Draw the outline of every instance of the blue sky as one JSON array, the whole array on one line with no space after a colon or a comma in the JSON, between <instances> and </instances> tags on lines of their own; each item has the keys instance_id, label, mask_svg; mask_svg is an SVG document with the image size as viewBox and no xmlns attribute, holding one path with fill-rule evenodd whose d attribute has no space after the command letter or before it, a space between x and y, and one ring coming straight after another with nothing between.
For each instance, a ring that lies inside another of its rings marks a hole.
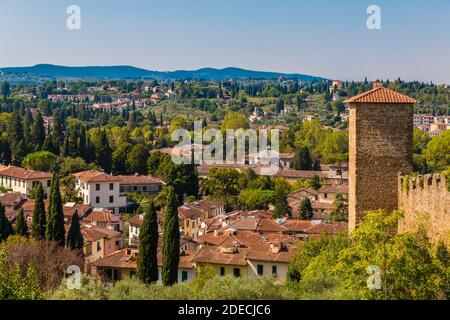
<instances>
[{"instance_id":1,"label":"blue sky","mask_svg":"<svg viewBox=\"0 0 450 320\"><path fill-rule=\"evenodd\" d=\"M362 80L366 76L370 79L394 79L398 77L409 80L433 81L437 83L450 83L450 0L369 0L195 0L0 0L0 66L23 66L44 63L67 65L130 65L156 70L196 69L203 67L222 67L233 66L259 70L302 73L346 80ZM82 30L71 31L66 28L66 8L73 3L81 7ZM369 31L366 26L367 8L371 3L381 7L382 30Z\"/></svg>"}]
</instances>

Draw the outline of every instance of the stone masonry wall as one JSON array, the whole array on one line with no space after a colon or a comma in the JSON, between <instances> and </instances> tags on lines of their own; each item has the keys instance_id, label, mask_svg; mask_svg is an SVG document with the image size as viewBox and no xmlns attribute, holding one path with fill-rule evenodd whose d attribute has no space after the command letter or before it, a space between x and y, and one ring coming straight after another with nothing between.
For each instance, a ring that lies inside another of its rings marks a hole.
<instances>
[{"instance_id":1,"label":"stone masonry wall","mask_svg":"<svg viewBox=\"0 0 450 320\"><path fill-rule=\"evenodd\" d=\"M349 159L349 227L350 231L354 230L357 224L363 219L365 212L379 209L394 210L398 208L398 173L408 174L412 172L413 142L413 104L382 104L378 103L370 104L366 103L362 104L349 104L350 112L350 119L349 138L350 142Z\"/></svg>"},{"instance_id":2,"label":"stone masonry wall","mask_svg":"<svg viewBox=\"0 0 450 320\"><path fill-rule=\"evenodd\" d=\"M404 219L399 224L399 233L410 232L414 232L417 228L419 224L423 224L431 240L435 242L441 240L450 245L450 193L448 187L448 183L442 174L429 175L413 177L407 176L399 176L398 181L399 205L398 203L399 210L403 211L405 215Z\"/></svg>"}]
</instances>

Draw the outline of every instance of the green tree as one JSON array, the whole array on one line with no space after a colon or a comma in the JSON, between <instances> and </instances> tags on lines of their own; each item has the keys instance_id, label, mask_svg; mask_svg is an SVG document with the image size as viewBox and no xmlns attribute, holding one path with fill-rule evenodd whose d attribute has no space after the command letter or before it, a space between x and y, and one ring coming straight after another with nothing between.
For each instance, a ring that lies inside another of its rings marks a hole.
<instances>
[{"instance_id":1,"label":"green tree","mask_svg":"<svg viewBox=\"0 0 450 320\"><path fill-rule=\"evenodd\" d=\"M207 178L203 184L203 190L205 195L209 196L213 198L220 199L226 202L226 206L228 210L235 208L237 204L236 201L241 189L240 186L240 173L233 169L221 169L213 168L209 173Z\"/></svg>"},{"instance_id":2,"label":"green tree","mask_svg":"<svg viewBox=\"0 0 450 320\"><path fill-rule=\"evenodd\" d=\"M139 144L134 146L133 146L127 156L127 160L126 163L129 171L133 174L137 173L138 174L146 174L147 172L147 162L149 158L149 153L146 149L144 145Z\"/></svg>"},{"instance_id":3,"label":"green tree","mask_svg":"<svg viewBox=\"0 0 450 320\"><path fill-rule=\"evenodd\" d=\"M84 244L84 240L81 232L79 220L79 216L77 211L75 211L72 217L71 225L67 236L67 247L72 250L80 250L83 248Z\"/></svg>"},{"instance_id":4,"label":"green tree","mask_svg":"<svg viewBox=\"0 0 450 320\"><path fill-rule=\"evenodd\" d=\"M101 130L99 134L98 142L95 146L95 155L97 160L97 164L107 173L111 173L112 167L112 151L109 145L108 139L105 131Z\"/></svg>"},{"instance_id":5,"label":"green tree","mask_svg":"<svg viewBox=\"0 0 450 320\"><path fill-rule=\"evenodd\" d=\"M447 130L432 139L428 144L424 153L426 159L430 168L436 171L441 171L445 169L450 166L450 130Z\"/></svg>"},{"instance_id":6,"label":"green tree","mask_svg":"<svg viewBox=\"0 0 450 320\"><path fill-rule=\"evenodd\" d=\"M59 177L55 176L53 179L49 199L49 205L47 222L46 229L46 239L49 241L56 241L60 247L64 247L65 243L65 238L64 217L62 199L59 186Z\"/></svg>"},{"instance_id":7,"label":"green tree","mask_svg":"<svg viewBox=\"0 0 450 320\"><path fill-rule=\"evenodd\" d=\"M309 198L305 197L305 199L303 199L301 203L298 211L300 216L303 220L312 220L313 216L313 210L311 202Z\"/></svg>"},{"instance_id":8,"label":"green tree","mask_svg":"<svg viewBox=\"0 0 450 320\"><path fill-rule=\"evenodd\" d=\"M28 235L28 229L24 214L23 208L21 208L18 213L17 216L16 226L16 230L15 234L19 235L20 236L27 237Z\"/></svg>"},{"instance_id":9,"label":"green tree","mask_svg":"<svg viewBox=\"0 0 450 320\"><path fill-rule=\"evenodd\" d=\"M340 253L339 260L334 271L343 278L347 289L358 292L362 299L393 299L397 300L412 299L436 299L439 294L438 281L440 271L433 262L430 252L429 241L422 228L416 233L396 234L398 222L403 216L402 212L395 211L391 213L381 210L367 213L364 220L351 235L350 245ZM368 268L379 271L381 290L371 290L368 286Z\"/></svg>"},{"instance_id":10,"label":"green tree","mask_svg":"<svg viewBox=\"0 0 450 320\"><path fill-rule=\"evenodd\" d=\"M312 170L313 161L309 150L307 146L304 146L296 148L295 152L295 156L293 165L295 170L305 170L309 171Z\"/></svg>"},{"instance_id":11,"label":"green tree","mask_svg":"<svg viewBox=\"0 0 450 320\"><path fill-rule=\"evenodd\" d=\"M247 129L249 128L249 124L247 119L244 114L243 114L239 112L228 112L225 116L225 117L222 123L222 130L224 131L230 129L236 130L241 129Z\"/></svg>"},{"instance_id":12,"label":"green tree","mask_svg":"<svg viewBox=\"0 0 450 320\"><path fill-rule=\"evenodd\" d=\"M46 214L44 202L44 192L43 187L40 182L37 187L34 211L33 212L33 218L31 234L32 237L37 240L41 240L45 239L46 225Z\"/></svg>"},{"instance_id":13,"label":"green tree","mask_svg":"<svg viewBox=\"0 0 450 320\"><path fill-rule=\"evenodd\" d=\"M165 286L172 286L177 282L178 276L178 269L180 257L180 230L176 195L174 189L169 186L168 189L167 202L164 213L165 213L164 222L164 233L163 256L162 281Z\"/></svg>"},{"instance_id":14,"label":"green tree","mask_svg":"<svg viewBox=\"0 0 450 320\"><path fill-rule=\"evenodd\" d=\"M428 133L423 130L416 128L415 128L413 132L413 139L414 143L413 150L415 154L422 154L422 153L426 148L431 139Z\"/></svg>"},{"instance_id":15,"label":"green tree","mask_svg":"<svg viewBox=\"0 0 450 320\"><path fill-rule=\"evenodd\" d=\"M57 168L58 157L54 154L50 152L46 151L40 151L28 154L22 161L22 166L28 169L47 172L53 171Z\"/></svg>"},{"instance_id":16,"label":"green tree","mask_svg":"<svg viewBox=\"0 0 450 320\"><path fill-rule=\"evenodd\" d=\"M0 92L3 97L9 97L10 93L10 86L9 82L5 81L4 80L1 84L0 88Z\"/></svg>"},{"instance_id":17,"label":"green tree","mask_svg":"<svg viewBox=\"0 0 450 320\"><path fill-rule=\"evenodd\" d=\"M137 264L138 277L144 284L151 284L158 281L158 266L157 262L158 240L159 236L158 231L158 226L157 213L155 208L153 202L150 202L146 209L144 220L139 235L139 252Z\"/></svg>"},{"instance_id":18,"label":"green tree","mask_svg":"<svg viewBox=\"0 0 450 320\"><path fill-rule=\"evenodd\" d=\"M270 204L274 203L276 195L274 191L270 190L248 189L241 192L239 196L239 200L241 205L247 210L267 210L269 205Z\"/></svg>"},{"instance_id":19,"label":"green tree","mask_svg":"<svg viewBox=\"0 0 450 320\"><path fill-rule=\"evenodd\" d=\"M0 249L0 301L7 300L13 301L22 300L38 300L43 298L43 294L38 281L36 272L32 267L28 267L23 271L17 268L12 271L8 270L7 261L4 252Z\"/></svg>"},{"instance_id":20,"label":"green tree","mask_svg":"<svg viewBox=\"0 0 450 320\"><path fill-rule=\"evenodd\" d=\"M316 175L315 175L312 180L311 185L312 188L317 191L318 190L322 187L322 183L320 177Z\"/></svg>"},{"instance_id":21,"label":"green tree","mask_svg":"<svg viewBox=\"0 0 450 320\"><path fill-rule=\"evenodd\" d=\"M275 195L274 206L275 204L274 218L279 218L292 215L291 209L288 203L287 199L289 194L292 190L292 186L290 184L286 179L282 178L278 178L274 180L275 186Z\"/></svg>"},{"instance_id":22,"label":"green tree","mask_svg":"<svg viewBox=\"0 0 450 320\"><path fill-rule=\"evenodd\" d=\"M37 114L36 118L32 126L31 131L31 139L33 143L36 147L36 149L40 149L44 143L46 135L45 136L45 131L43 118L41 112L38 111Z\"/></svg>"},{"instance_id":23,"label":"green tree","mask_svg":"<svg viewBox=\"0 0 450 320\"><path fill-rule=\"evenodd\" d=\"M10 222L6 216L5 213L5 208L0 202L0 242L4 241L5 240L14 233L13 228Z\"/></svg>"}]
</instances>

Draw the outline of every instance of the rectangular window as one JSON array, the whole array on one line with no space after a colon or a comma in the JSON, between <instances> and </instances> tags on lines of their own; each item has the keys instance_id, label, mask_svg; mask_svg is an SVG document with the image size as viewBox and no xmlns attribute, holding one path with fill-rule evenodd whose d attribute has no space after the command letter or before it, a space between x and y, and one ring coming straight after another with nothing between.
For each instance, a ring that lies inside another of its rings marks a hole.
<instances>
[{"instance_id":1,"label":"rectangular window","mask_svg":"<svg viewBox=\"0 0 450 320\"><path fill-rule=\"evenodd\" d=\"M220 267L220 276L223 276L221 277L225 276L225 268L224 267Z\"/></svg>"},{"instance_id":2,"label":"rectangular window","mask_svg":"<svg viewBox=\"0 0 450 320\"><path fill-rule=\"evenodd\" d=\"M112 183L110 183L110 187L109 188L111 191L114 190L114 184Z\"/></svg>"},{"instance_id":3,"label":"rectangular window","mask_svg":"<svg viewBox=\"0 0 450 320\"><path fill-rule=\"evenodd\" d=\"M109 198L109 202L112 203L114 203L114 196L110 196Z\"/></svg>"},{"instance_id":4,"label":"rectangular window","mask_svg":"<svg viewBox=\"0 0 450 320\"><path fill-rule=\"evenodd\" d=\"M100 198L98 195L96 198L96 204L99 204L100 202Z\"/></svg>"},{"instance_id":5,"label":"rectangular window","mask_svg":"<svg viewBox=\"0 0 450 320\"><path fill-rule=\"evenodd\" d=\"M97 242L97 252L101 251L101 246L100 242Z\"/></svg>"},{"instance_id":6,"label":"rectangular window","mask_svg":"<svg viewBox=\"0 0 450 320\"><path fill-rule=\"evenodd\" d=\"M233 272L234 277L239 278L241 277L241 273L240 270L241 272L240 268L235 268L234 267Z\"/></svg>"},{"instance_id":7,"label":"rectangular window","mask_svg":"<svg viewBox=\"0 0 450 320\"><path fill-rule=\"evenodd\" d=\"M188 272L186 271L182 271L182 282L184 282L188 281Z\"/></svg>"},{"instance_id":8,"label":"rectangular window","mask_svg":"<svg viewBox=\"0 0 450 320\"><path fill-rule=\"evenodd\" d=\"M51 180L47 180L47 187L51 187Z\"/></svg>"},{"instance_id":9,"label":"rectangular window","mask_svg":"<svg viewBox=\"0 0 450 320\"><path fill-rule=\"evenodd\" d=\"M262 265L257 265L257 273L259 276L263 276L264 272L264 266Z\"/></svg>"},{"instance_id":10,"label":"rectangular window","mask_svg":"<svg viewBox=\"0 0 450 320\"><path fill-rule=\"evenodd\" d=\"M100 191L100 184L96 184L96 191Z\"/></svg>"},{"instance_id":11,"label":"rectangular window","mask_svg":"<svg viewBox=\"0 0 450 320\"><path fill-rule=\"evenodd\" d=\"M273 277L277 277L278 275L277 270L277 266L272 266L272 273Z\"/></svg>"},{"instance_id":12,"label":"rectangular window","mask_svg":"<svg viewBox=\"0 0 450 320\"><path fill-rule=\"evenodd\" d=\"M136 277L136 272L134 271L130 271L130 278L132 278L132 279Z\"/></svg>"}]
</instances>

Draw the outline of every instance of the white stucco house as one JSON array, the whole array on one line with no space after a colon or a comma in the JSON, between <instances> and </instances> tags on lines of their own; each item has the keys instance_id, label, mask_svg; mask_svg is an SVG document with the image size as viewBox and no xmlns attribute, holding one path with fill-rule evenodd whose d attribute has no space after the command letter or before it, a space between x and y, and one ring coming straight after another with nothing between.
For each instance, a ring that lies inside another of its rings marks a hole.
<instances>
[{"instance_id":1,"label":"white stucco house","mask_svg":"<svg viewBox=\"0 0 450 320\"><path fill-rule=\"evenodd\" d=\"M79 191L79 195L83 200L83 204L90 205L95 208L100 209L112 210L117 214L124 212L126 208L126 196L120 192L120 178L118 178L100 171L92 170L88 171L75 173L76 180L76 187Z\"/></svg>"}]
</instances>

